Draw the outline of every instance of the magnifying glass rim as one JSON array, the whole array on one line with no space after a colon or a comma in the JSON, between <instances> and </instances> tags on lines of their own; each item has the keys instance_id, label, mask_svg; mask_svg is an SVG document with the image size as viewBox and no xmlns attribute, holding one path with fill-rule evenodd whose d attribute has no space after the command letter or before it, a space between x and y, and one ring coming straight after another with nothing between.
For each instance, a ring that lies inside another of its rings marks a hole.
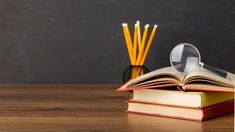
<instances>
[{"instance_id":1,"label":"magnifying glass rim","mask_svg":"<svg viewBox=\"0 0 235 132\"><path fill-rule=\"evenodd\" d=\"M173 64L172 61L172 55L174 51L178 46L183 45L187 45L195 49L198 55L198 60L199 58L197 66L201 63L201 56L199 51L193 44L187 43L181 43L177 45L172 49L172 50L170 54L170 62L172 67L176 70L180 72L182 71L177 70Z\"/></svg>"}]
</instances>

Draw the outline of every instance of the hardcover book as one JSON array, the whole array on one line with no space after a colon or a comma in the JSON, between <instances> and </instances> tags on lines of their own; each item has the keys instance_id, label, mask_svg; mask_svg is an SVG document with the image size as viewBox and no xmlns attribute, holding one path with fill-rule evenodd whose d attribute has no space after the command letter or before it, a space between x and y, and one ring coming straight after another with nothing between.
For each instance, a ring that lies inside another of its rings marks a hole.
<instances>
[{"instance_id":1,"label":"hardcover book","mask_svg":"<svg viewBox=\"0 0 235 132\"><path fill-rule=\"evenodd\" d=\"M234 93L220 92L184 92L177 90L171 90L153 89L145 89L141 90L133 90L133 98L129 100L135 101L149 103L153 103L169 105L181 106L190 107L194 107L198 108L210 106L216 104L230 100L234 99Z\"/></svg>"},{"instance_id":2,"label":"hardcover book","mask_svg":"<svg viewBox=\"0 0 235 132\"><path fill-rule=\"evenodd\" d=\"M141 114L154 116L158 116L174 118L181 119L193 120L198 121L202 121L213 117L220 116L226 113L233 112L234 110L234 100L230 100L225 102L224 102L206 107L200 108L184 107L168 105L159 104L151 103L147 103L132 101L127 101L128 105L128 110L125 112L132 113Z\"/></svg>"}]
</instances>

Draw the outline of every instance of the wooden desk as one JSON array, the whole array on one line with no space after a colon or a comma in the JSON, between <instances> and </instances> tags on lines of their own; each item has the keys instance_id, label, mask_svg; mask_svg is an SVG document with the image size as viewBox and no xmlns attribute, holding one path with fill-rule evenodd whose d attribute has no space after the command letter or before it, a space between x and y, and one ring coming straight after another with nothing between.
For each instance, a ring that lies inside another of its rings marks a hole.
<instances>
[{"instance_id":1,"label":"wooden desk","mask_svg":"<svg viewBox=\"0 0 235 132\"><path fill-rule=\"evenodd\" d=\"M77 85L4 85L0 85L0 131L14 131L12 132L21 131L27 132L40 131L70 131L74 132L81 131L137 131L142 131L146 132L153 131L180 131L178 132L187 131L194 132L205 131L211 131L215 132L220 131L224 132L228 131L232 132L234 128L233 126L234 122L233 117L233 113L227 114L221 117L216 118L203 122L197 122L191 121L157 117L145 116L132 114L128 114L123 111L128 107L124 102L131 94L126 92L122 93L113 92L119 86L109 85L95 85L91 86Z\"/></svg>"}]
</instances>

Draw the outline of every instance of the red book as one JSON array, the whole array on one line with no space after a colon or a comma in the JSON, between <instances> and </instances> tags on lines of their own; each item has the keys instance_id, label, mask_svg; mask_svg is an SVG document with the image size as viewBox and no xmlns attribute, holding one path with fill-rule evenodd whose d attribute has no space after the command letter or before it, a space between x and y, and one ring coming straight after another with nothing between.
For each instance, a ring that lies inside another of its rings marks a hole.
<instances>
[{"instance_id":1,"label":"red book","mask_svg":"<svg viewBox=\"0 0 235 132\"><path fill-rule=\"evenodd\" d=\"M234 110L234 100L231 100L221 103L206 107L202 108L182 107L181 106L165 105L160 104L148 103L133 101L129 101L131 100L127 101L128 105L128 109L127 112L132 113L148 115L155 116L169 117L172 118L183 119L199 121L202 121L213 117L220 116L226 113L233 112Z\"/></svg>"}]
</instances>

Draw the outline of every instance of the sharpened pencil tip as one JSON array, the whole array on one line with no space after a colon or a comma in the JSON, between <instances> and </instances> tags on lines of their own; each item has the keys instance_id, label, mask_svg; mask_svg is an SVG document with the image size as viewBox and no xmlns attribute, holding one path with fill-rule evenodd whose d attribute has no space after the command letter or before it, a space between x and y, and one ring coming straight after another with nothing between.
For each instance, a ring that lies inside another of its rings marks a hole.
<instances>
[{"instance_id":1,"label":"sharpened pencil tip","mask_svg":"<svg viewBox=\"0 0 235 132\"><path fill-rule=\"evenodd\" d=\"M122 23L123 28L125 26L127 26L127 23Z\"/></svg>"},{"instance_id":2,"label":"sharpened pencil tip","mask_svg":"<svg viewBox=\"0 0 235 132\"><path fill-rule=\"evenodd\" d=\"M146 23L145 28L148 28L149 26L149 24L147 24Z\"/></svg>"}]
</instances>

